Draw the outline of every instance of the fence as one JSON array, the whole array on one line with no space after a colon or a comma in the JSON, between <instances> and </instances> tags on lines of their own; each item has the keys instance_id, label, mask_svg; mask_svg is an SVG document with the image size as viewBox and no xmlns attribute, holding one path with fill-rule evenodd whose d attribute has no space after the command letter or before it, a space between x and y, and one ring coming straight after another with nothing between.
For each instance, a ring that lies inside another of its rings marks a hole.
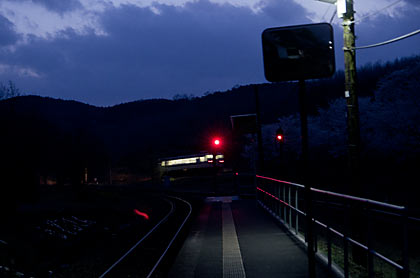
<instances>
[{"instance_id":1,"label":"fence","mask_svg":"<svg viewBox=\"0 0 420 278\"><path fill-rule=\"evenodd\" d=\"M374 263L374 258L378 258L393 268L397 277L410 278L408 243L408 226L410 222L420 223L420 219L409 216L406 207L376 201L314 188L310 188L313 196L311 204L319 209L315 209L311 223L317 232L314 233L314 251L318 253L318 237L323 229L326 236L327 260L328 268L331 272L334 264L332 256L332 237L336 236L341 240L343 257L342 271L345 278L349 277L349 248L358 248L367 254L367 274L369 278L375 276ZM304 185L280 180L264 176L256 175L257 179L256 195L258 203L266 209L294 234L300 238L300 232L304 232L306 241L305 225L299 225L299 219L306 216L305 211L301 208L304 203ZM382 254L374 249L375 241L374 224L376 219L381 216L395 224L401 225L401 238L401 259L397 262ZM364 240L356 239L351 237L349 222L357 216L361 223L360 227L367 235ZM341 217L345 216L344 223L340 228L336 222L325 216L334 209L340 211Z\"/></svg>"}]
</instances>

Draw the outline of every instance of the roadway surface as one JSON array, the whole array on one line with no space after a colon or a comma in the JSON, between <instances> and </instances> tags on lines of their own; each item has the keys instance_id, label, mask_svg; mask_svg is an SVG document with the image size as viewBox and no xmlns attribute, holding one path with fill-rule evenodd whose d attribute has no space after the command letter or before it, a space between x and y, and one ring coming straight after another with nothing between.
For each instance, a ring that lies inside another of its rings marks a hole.
<instances>
[{"instance_id":1,"label":"roadway surface","mask_svg":"<svg viewBox=\"0 0 420 278\"><path fill-rule=\"evenodd\" d=\"M208 197L198 216L193 222L191 230L172 267L168 276L178 278L205 277L247 277L251 278L272 277L308 277L307 268L307 256L301 244L295 240L279 227L269 215L260 208L255 206L255 200L243 200L233 197ZM321 265L317 265L317 277L328 277L326 270Z\"/></svg>"}]
</instances>

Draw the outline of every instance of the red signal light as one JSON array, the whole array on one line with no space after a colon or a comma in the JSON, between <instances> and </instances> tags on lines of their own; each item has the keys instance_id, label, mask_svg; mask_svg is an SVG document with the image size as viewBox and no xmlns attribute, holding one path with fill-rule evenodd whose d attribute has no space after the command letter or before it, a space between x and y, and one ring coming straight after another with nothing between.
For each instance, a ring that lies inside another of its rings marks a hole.
<instances>
[{"instance_id":1,"label":"red signal light","mask_svg":"<svg viewBox=\"0 0 420 278\"><path fill-rule=\"evenodd\" d=\"M275 137L277 142L283 143L284 138L283 131L281 128L278 128L276 132L276 137Z\"/></svg>"},{"instance_id":2,"label":"red signal light","mask_svg":"<svg viewBox=\"0 0 420 278\"><path fill-rule=\"evenodd\" d=\"M215 139L214 138L213 143L215 146L220 146L221 144L221 140L219 139Z\"/></svg>"}]
</instances>

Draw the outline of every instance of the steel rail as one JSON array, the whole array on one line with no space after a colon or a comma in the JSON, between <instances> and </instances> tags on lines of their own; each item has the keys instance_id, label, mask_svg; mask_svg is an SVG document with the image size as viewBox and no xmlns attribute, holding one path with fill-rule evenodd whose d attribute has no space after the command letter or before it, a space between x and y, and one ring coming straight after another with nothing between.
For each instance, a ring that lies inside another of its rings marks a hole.
<instances>
[{"instance_id":1,"label":"steel rail","mask_svg":"<svg viewBox=\"0 0 420 278\"><path fill-rule=\"evenodd\" d=\"M153 231L157 229L162 223L166 221L171 214L173 214L174 210L174 207L173 202L170 201L165 199L171 206L171 209L166 216L161 219L152 229L138 241L121 257L112 265L101 275L100 274L99 278L103 278L104 277L116 266L126 257L142 242L151 234L153 233Z\"/></svg>"},{"instance_id":2,"label":"steel rail","mask_svg":"<svg viewBox=\"0 0 420 278\"><path fill-rule=\"evenodd\" d=\"M147 278L150 278L153 274L164 257L182 229L190 217L190 216L192 212L192 207L190 203L180 198L172 196L169 197L172 198L173 198L183 202L188 205L189 210L187 215L183 221L179 228L169 243L165 250L160 257L152 269L147 276Z\"/></svg>"}]
</instances>

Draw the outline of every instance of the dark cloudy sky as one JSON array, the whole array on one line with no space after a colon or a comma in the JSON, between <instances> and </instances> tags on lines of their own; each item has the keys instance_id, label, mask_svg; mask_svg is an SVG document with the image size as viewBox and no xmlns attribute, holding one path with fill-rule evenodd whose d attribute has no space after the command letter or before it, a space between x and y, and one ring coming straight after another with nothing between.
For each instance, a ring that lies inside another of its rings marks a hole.
<instances>
[{"instance_id":1,"label":"dark cloudy sky","mask_svg":"<svg viewBox=\"0 0 420 278\"><path fill-rule=\"evenodd\" d=\"M90 0L0 0L0 82L14 81L24 93L76 100L95 105L106 106L135 100L153 98L172 98L175 94L202 95L207 92L229 89L236 85L264 82L260 34L265 28L325 21L329 21L335 9L334 5L319 2L312 0ZM420 29L420 0L402 0L385 10L381 9L398 0L355 0L355 7L359 21L356 26L357 42L359 46L384 41ZM359 65L379 60L386 61L401 57L420 54L420 34L395 44L358 52L357 61ZM341 19L334 18L337 69L343 67Z\"/></svg>"}]
</instances>

